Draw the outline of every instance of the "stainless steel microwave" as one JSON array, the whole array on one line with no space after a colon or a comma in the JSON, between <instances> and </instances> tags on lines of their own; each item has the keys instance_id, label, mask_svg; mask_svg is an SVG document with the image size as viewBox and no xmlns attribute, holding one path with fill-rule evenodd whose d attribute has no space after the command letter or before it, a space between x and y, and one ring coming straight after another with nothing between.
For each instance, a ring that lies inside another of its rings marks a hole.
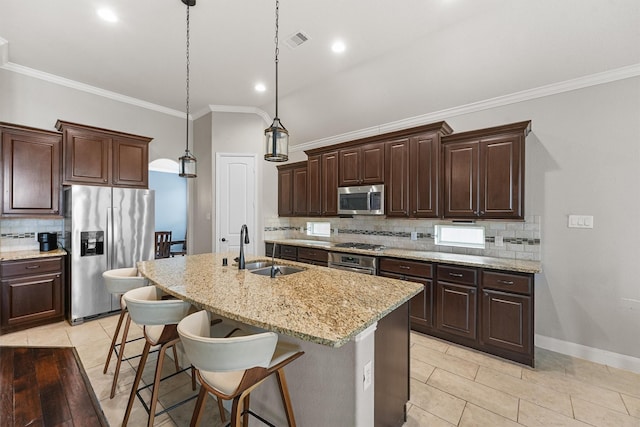
<instances>
[{"instance_id":1,"label":"stainless steel microwave","mask_svg":"<svg viewBox=\"0 0 640 427\"><path fill-rule=\"evenodd\" d=\"M384 215L384 185L367 185L369 186L338 187L338 214L353 215Z\"/></svg>"}]
</instances>

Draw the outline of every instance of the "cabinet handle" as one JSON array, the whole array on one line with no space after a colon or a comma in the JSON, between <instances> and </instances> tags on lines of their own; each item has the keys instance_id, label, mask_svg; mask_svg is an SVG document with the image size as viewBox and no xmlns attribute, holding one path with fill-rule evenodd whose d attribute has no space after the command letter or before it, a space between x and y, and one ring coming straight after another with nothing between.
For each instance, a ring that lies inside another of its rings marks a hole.
<instances>
[{"instance_id":1,"label":"cabinet handle","mask_svg":"<svg viewBox=\"0 0 640 427\"><path fill-rule=\"evenodd\" d=\"M473 211L473 214L477 216L479 215L478 211Z\"/></svg>"},{"instance_id":2,"label":"cabinet handle","mask_svg":"<svg viewBox=\"0 0 640 427\"><path fill-rule=\"evenodd\" d=\"M36 269L40 268L40 265L35 265L31 266L27 266L26 269Z\"/></svg>"},{"instance_id":3,"label":"cabinet handle","mask_svg":"<svg viewBox=\"0 0 640 427\"><path fill-rule=\"evenodd\" d=\"M463 277L463 274L461 273L450 273L452 272L448 273L450 275L448 276L457 277Z\"/></svg>"},{"instance_id":4,"label":"cabinet handle","mask_svg":"<svg viewBox=\"0 0 640 427\"><path fill-rule=\"evenodd\" d=\"M409 266L400 265L399 268L409 270L412 268Z\"/></svg>"},{"instance_id":5,"label":"cabinet handle","mask_svg":"<svg viewBox=\"0 0 640 427\"><path fill-rule=\"evenodd\" d=\"M470 292L470 294L475 294L475 289L471 289Z\"/></svg>"},{"instance_id":6,"label":"cabinet handle","mask_svg":"<svg viewBox=\"0 0 640 427\"><path fill-rule=\"evenodd\" d=\"M480 211L480 216L484 215L486 213L484 211Z\"/></svg>"},{"instance_id":7,"label":"cabinet handle","mask_svg":"<svg viewBox=\"0 0 640 427\"><path fill-rule=\"evenodd\" d=\"M515 283L512 281L503 280L499 279L498 281L497 279L497 282L503 284L508 285L512 285Z\"/></svg>"}]
</instances>

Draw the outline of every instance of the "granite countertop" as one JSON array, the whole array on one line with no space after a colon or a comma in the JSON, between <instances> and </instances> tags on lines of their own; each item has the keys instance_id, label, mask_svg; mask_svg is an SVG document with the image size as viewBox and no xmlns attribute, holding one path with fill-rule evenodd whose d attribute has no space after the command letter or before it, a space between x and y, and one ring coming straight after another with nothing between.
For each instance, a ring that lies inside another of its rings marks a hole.
<instances>
[{"instance_id":1,"label":"granite countertop","mask_svg":"<svg viewBox=\"0 0 640 427\"><path fill-rule=\"evenodd\" d=\"M54 250L46 252L41 252L37 249L33 250L4 251L0 251L0 261L9 261L26 259L35 258L40 258L62 256L68 255L67 253L63 248L59 248Z\"/></svg>"},{"instance_id":2,"label":"granite countertop","mask_svg":"<svg viewBox=\"0 0 640 427\"><path fill-rule=\"evenodd\" d=\"M349 272L290 261L278 260L278 264L302 267L305 271L274 278L254 274L246 270L240 270L230 262L238 254L232 253L195 255L139 262L138 267L140 273L164 291L216 314L253 326L328 346L339 347L407 301L422 290L421 284ZM267 258L246 256L248 262ZM230 265L222 266L223 257L229 258Z\"/></svg>"},{"instance_id":3,"label":"granite countertop","mask_svg":"<svg viewBox=\"0 0 640 427\"><path fill-rule=\"evenodd\" d=\"M284 239L282 240L265 240L266 243L275 243L279 245L289 245L303 247L308 247L326 249L335 252L355 253L364 254L371 256L381 256L451 264L502 270L526 273L541 273L541 262L501 258L447 253L443 252L421 251L397 248L387 248L380 250L368 250L336 247L334 243L325 241L306 240L294 239Z\"/></svg>"}]
</instances>

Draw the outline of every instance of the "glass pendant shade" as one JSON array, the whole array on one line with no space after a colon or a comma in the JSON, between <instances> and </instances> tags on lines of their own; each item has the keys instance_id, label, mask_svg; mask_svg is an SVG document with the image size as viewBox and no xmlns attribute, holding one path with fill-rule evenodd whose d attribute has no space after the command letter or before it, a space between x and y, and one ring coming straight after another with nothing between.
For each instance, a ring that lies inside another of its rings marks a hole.
<instances>
[{"instance_id":1,"label":"glass pendant shade","mask_svg":"<svg viewBox=\"0 0 640 427\"><path fill-rule=\"evenodd\" d=\"M265 153L264 157L266 161L280 162L284 162L288 160L288 154L289 136L288 132L281 123L277 116L270 127L265 130Z\"/></svg>"},{"instance_id":2,"label":"glass pendant shade","mask_svg":"<svg viewBox=\"0 0 640 427\"><path fill-rule=\"evenodd\" d=\"M187 149L182 157L179 158L179 176L187 178L193 178L197 177L197 161L191 152Z\"/></svg>"}]
</instances>

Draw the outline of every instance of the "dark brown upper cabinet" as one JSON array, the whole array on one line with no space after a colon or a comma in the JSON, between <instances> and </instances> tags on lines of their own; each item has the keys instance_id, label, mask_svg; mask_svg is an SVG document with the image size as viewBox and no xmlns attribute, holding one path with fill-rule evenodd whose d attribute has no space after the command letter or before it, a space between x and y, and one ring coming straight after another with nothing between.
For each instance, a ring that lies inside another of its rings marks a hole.
<instances>
[{"instance_id":1,"label":"dark brown upper cabinet","mask_svg":"<svg viewBox=\"0 0 640 427\"><path fill-rule=\"evenodd\" d=\"M278 212L279 216L307 216L307 162L304 161L277 166L278 172Z\"/></svg>"},{"instance_id":2,"label":"dark brown upper cabinet","mask_svg":"<svg viewBox=\"0 0 640 427\"><path fill-rule=\"evenodd\" d=\"M386 174L385 179L386 215L390 217L423 218L435 218L440 216L439 201L440 153L441 137L453 132L446 122L439 122L420 128L422 133L400 138L386 142Z\"/></svg>"},{"instance_id":3,"label":"dark brown upper cabinet","mask_svg":"<svg viewBox=\"0 0 640 427\"><path fill-rule=\"evenodd\" d=\"M63 167L64 173L63 184L67 185L76 184L105 185L121 187L148 188L148 146L151 138L83 125L58 120L55 127L63 133L64 154Z\"/></svg>"},{"instance_id":4,"label":"dark brown upper cabinet","mask_svg":"<svg viewBox=\"0 0 640 427\"><path fill-rule=\"evenodd\" d=\"M367 184L380 184L384 182L385 154L385 146L384 142L376 142L345 148L339 150L339 186L355 186Z\"/></svg>"},{"instance_id":5,"label":"dark brown upper cabinet","mask_svg":"<svg viewBox=\"0 0 640 427\"><path fill-rule=\"evenodd\" d=\"M443 214L444 218L477 219L524 219L524 179L525 139L531 128L531 121L526 121L507 125L449 135L442 137L443 181Z\"/></svg>"},{"instance_id":6,"label":"dark brown upper cabinet","mask_svg":"<svg viewBox=\"0 0 640 427\"><path fill-rule=\"evenodd\" d=\"M308 180L307 200L308 216L337 216L338 160L338 150L331 151L314 154L308 156L307 166Z\"/></svg>"},{"instance_id":7,"label":"dark brown upper cabinet","mask_svg":"<svg viewBox=\"0 0 640 427\"><path fill-rule=\"evenodd\" d=\"M61 187L60 182L61 170L62 136L57 132L49 131L6 123L0 123L0 130L2 146L2 185L3 189L2 204L2 215L9 216L60 216L60 201Z\"/></svg>"}]
</instances>

